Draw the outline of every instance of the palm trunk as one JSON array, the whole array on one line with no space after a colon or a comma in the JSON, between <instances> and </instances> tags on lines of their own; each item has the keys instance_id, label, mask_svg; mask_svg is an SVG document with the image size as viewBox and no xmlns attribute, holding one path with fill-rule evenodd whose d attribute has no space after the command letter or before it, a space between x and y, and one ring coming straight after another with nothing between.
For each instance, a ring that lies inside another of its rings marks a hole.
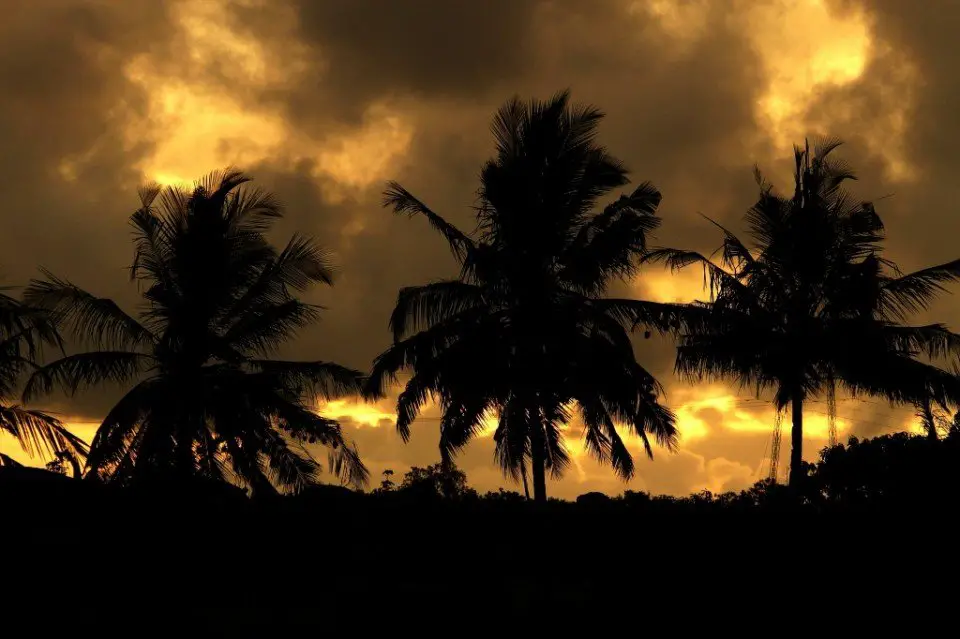
<instances>
[{"instance_id":1,"label":"palm trunk","mask_svg":"<svg viewBox=\"0 0 960 639\"><path fill-rule=\"evenodd\" d=\"M803 395L802 391L794 391L792 398L791 462L790 460L790 467L789 484L794 487L798 486L803 477L802 467L803 459Z\"/></svg>"},{"instance_id":2,"label":"palm trunk","mask_svg":"<svg viewBox=\"0 0 960 639\"><path fill-rule=\"evenodd\" d=\"M82 470L80 465L76 456L70 453L67 457L72 469L74 479L82 479L83 477Z\"/></svg>"},{"instance_id":3,"label":"palm trunk","mask_svg":"<svg viewBox=\"0 0 960 639\"><path fill-rule=\"evenodd\" d=\"M528 483L527 474L526 464L522 462L521 466L522 480L525 498L528 500L530 499L530 495Z\"/></svg>"},{"instance_id":4,"label":"palm trunk","mask_svg":"<svg viewBox=\"0 0 960 639\"><path fill-rule=\"evenodd\" d=\"M923 402L922 408L922 415L927 437L929 441L938 441L938 436L936 426L929 398Z\"/></svg>"},{"instance_id":5,"label":"palm trunk","mask_svg":"<svg viewBox=\"0 0 960 639\"><path fill-rule=\"evenodd\" d=\"M533 467L532 472L533 477L534 497L534 502L546 502L546 494L545 467L544 453L542 445L534 449L532 463Z\"/></svg>"},{"instance_id":6,"label":"palm trunk","mask_svg":"<svg viewBox=\"0 0 960 639\"><path fill-rule=\"evenodd\" d=\"M539 416L539 411L536 411L536 417L531 416L531 450L532 472L534 495L534 502L546 502L545 456L545 445L542 425Z\"/></svg>"}]
</instances>

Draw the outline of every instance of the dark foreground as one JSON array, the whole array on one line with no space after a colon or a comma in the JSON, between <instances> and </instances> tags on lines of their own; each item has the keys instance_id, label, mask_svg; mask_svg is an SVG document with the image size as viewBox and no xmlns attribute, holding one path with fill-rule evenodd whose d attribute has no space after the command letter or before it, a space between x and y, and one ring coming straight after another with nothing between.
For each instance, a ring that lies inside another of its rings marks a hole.
<instances>
[{"instance_id":1,"label":"dark foreground","mask_svg":"<svg viewBox=\"0 0 960 639\"><path fill-rule=\"evenodd\" d=\"M466 637L489 627L511 637L518 628L557 628L564 637L580 626L675 631L704 627L723 634L768 633L794 627L798 634L821 633L826 627L903 629L923 635L953 609L938 602L956 597L956 494L944 476L927 491L878 494L815 502L778 487L757 487L753 495L654 500L638 493L614 500L589 495L578 503L533 504L505 496L456 500L405 492L364 496L328 486L299 496L256 499L202 485L116 489L35 471L17 474L0 471L0 514L3 518L3 622L6 629L28 629L3 636L43 636L70 628L95 630L97 636L306 636L411 629ZM888 467L880 476L896 476Z\"/></svg>"}]
</instances>

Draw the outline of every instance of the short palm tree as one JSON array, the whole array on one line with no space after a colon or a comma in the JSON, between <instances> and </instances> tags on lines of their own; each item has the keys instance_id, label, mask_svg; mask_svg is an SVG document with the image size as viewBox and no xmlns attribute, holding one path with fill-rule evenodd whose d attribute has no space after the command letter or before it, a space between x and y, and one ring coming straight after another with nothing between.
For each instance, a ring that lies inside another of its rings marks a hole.
<instances>
[{"instance_id":1,"label":"short palm tree","mask_svg":"<svg viewBox=\"0 0 960 639\"><path fill-rule=\"evenodd\" d=\"M712 320L681 337L676 366L679 373L692 381L708 377L737 379L741 384L774 390L774 403L778 412L792 405L791 461L790 480L794 484L802 474L803 402L822 393L831 398L838 384L855 393L877 394L897 403L915 403L931 399L943 405L958 398L957 377L916 356L940 357L960 349L960 338L941 325L909 326L902 324L911 312L924 308L942 290L943 283L960 278L960 260L905 275L881 255L884 227L871 202L856 201L844 190L844 183L855 176L831 155L841 142L827 139L810 149L809 144L795 149L795 191L791 197L779 196L757 171L761 197L745 216L753 246L748 246L725 228L720 265L698 253L668 249L651 251L645 260L665 260L673 269L702 264L708 273L713 297Z\"/></svg>"},{"instance_id":2,"label":"short palm tree","mask_svg":"<svg viewBox=\"0 0 960 639\"><path fill-rule=\"evenodd\" d=\"M48 392L57 384L71 392L90 385L113 382L127 386L126 394L106 415L95 436L88 461L88 476L122 482L155 474L238 480L257 491L298 490L316 481L319 466L302 444L318 442L330 448L336 472L344 479L359 484L367 476L355 450L345 441L338 423L314 412L312 403L317 394L330 399L361 390L362 374L334 363L269 360L283 342L318 319L318 307L300 301L295 294L317 283L332 283L327 255L308 239L295 235L281 252L271 247L264 234L283 210L270 193L244 186L250 179L235 169L208 175L191 191L176 187L151 186L141 190L141 208L132 215L136 249L131 275L140 285L145 303L138 321L109 299L101 299L52 274L30 284L24 296L31 304L54 311L75 336L95 350L66 356L37 370L28 384L26 395Z\"/></svg>"},{"instance_id":3,"label":"short palm tree","mask_svg":"<svg viewBox=\"0 0 960 639\"><path fill-rule=\"evenodd\" d=\"M519 480L531 468L536 500L546 500L546 469L558 477L569 462L561 430L576 405L584 424L586 448L626 479L634 473L634 462L615 424L622 424L641 439L652 456L649 435L670 449L678 439L673 414L657 401L661 386L636 360L628 329L643 323L663 332L685 324L687 307L603 297L611 280L635 274L649 234L660 224L656 211L662 196L647 182L596 212L597 200L628 181L625 167L596 143L596 131L603 114L595 108L570 105L567 91L546 102L512 100L499 110L492 125L498 153L482 168L476 231L469 235L456 228L398 184L390 183L383 203L399 214L422 215L447 241L460 267L460 277L402 289L390 321L395 343L376 359L367 393L379 397L405 368L413 373L399 397L397 427L404 440L419 410L431 396L442 405L440 448L445 461L483 429L484 416L497 413L496 458L504 472Z\"/></svg>"},{"instance_id":4,"label":"short palm tree","mask_svg":"<svg viewBox=\"0 0 960 639\"><path fill-rule=\"evenodd\" d=\"M60 346L60 338L51 314L44 310L31 307L0 291L0 430L12 436L29 456L41 455L49 457L62 453L69 453L74 456L84 456L88 448L83 441L68 431L58 419L41 411L29 409L11 400L19 395L19 386L26 375L37 368L36 362L44 344ZM12 466L18 464L10 457L0 452L0 466Z\"/></svg>"}]
</instances>

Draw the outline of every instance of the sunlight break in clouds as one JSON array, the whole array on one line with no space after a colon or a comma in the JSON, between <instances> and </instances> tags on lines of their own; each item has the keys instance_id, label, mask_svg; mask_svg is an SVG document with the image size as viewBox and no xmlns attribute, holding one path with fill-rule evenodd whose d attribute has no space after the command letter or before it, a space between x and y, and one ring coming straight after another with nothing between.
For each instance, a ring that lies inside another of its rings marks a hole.
<instances>
[{"instance_id":1,"label":"sunlight break in clouds","mask_svg":"<svg viewBox=\"0 0 960 639\"><path fill-rule=\"evenodd\" d=\"M904 156L903 148L908 112L913 101L907 89L916 83L916 71L906 60L873 41L869 20L862 8L851 4L842 14L823 0L748 0L742 3L730 2L735 7L728 18L742 23L739 28L757 53L766 72L766 81L756 105L757 124L768 136L762 143L765 149L772 143L778 154L789 153L793 144L809 135L834 133L831 119L858 121L857 104L834 102L826 120L814 124L808 120L808 108L827 90L853 86L862 79L869 63L879 56L896 69L888 69L897 79L897 98L884 103L879 132L865 135L870 151L884 159L889 179L903 181L913 179L914 175ZM645 11L656 19L664 33L674 41L680 54L709 32L712 4L703 0L644 0L630 5L630 12Z\"/></svg>"},{"instance_id":2,"label":"sunlight break in clouds","mask_svg":"<svg viewBox=\"0 0 960 639\"><path fill-rule=\"evenodd\" d=\"M834 16L822 0L802 0L798 2L759 3L749 12L747 20L752 43L760 53L768 74L768 86L758 105L760 118L770 132L774 142L781 151L789 151L793 143L807 134L806 123L802 121L805 109L823 87L846 85L859 79L867 64L871 44L868 26L862 13L855 13L842 17Z\"/></svg>"},{"instance_id":3,"label":"sunlight break in clouds","mask_svg":"<svg viewBox=\"0 0 960 639\"><path fill-rule=\"evenodd\" d=\"M862 116L855 111L859 106L851 102L833 102L825 120L815 125L807 120L807 109L827 90L853 86L862 79L869 63L882 54L886 63L894 62L899 85L910 86L915 80L915 70L903 59L894 60L889 51L873 40L868 19L862 8L851 6L841 15L824 0L777 1L757 4L748 12L747 23L749 36L760 55L768 75L768 85L758 104L758 121L769 133L771 140L780 152L788 152L793 144L811 134L836 135L832 121L857 121ZM884 103L882 125L864 135L871 152L883 158L889 179L905 181L914 177L903 151L907 112L911 105L910 94L899 89L897 98Z\"/></svg>"},{"instance_id":4,"label":"sunlight break in clouds","mask_svg":"<svg viewBox=\"0 0 960 639\"><path fill-rule=\"evenodd\" d=\"M231 164L242 169L265 160L291 161L307 159L315 162L314 176L330 178L337 186L326 194L334 201L342 197L346 188L361 188L386 179L396 158L407 149L413 132L401 117L382 104L370 107L360 129L340 132L320 142L291 129L282 115L243 97L247 93L281 86L296 79L305 68L305 60L285 57L282 67L270 62L260 43L248 37L240 37L222 17L230 14L224 7L239 0L182 0L175 11L186 48L186 68L177 73L147 55L131 60L125 71L130 81L143 87L150 101L148 123L139 123L127 132L130 137L142 136L145 128L156 138L156 149L139 167L145 177L166 184L189 183L210 171ZM214 80L207 82L203 74L224 60L231 60L228 80L236 91L226 91Z\"/></svg>"},{"instance_id":5,"label":"sunlight break in clouds","mask_svg":"<svg viewBox=\"0 0 960 639\"><path fill-rule=\"evenodd\" d=\"M341 419L348 418L359 424L375 427L384 426L384 422L388 422L389 427L393 427L396 421L396 412L381 410L378 404L372 403L366 403L358 400L346 399L344 400L334 400L320 403L317 409L318 413L326 417L334 419Z\"/></svg>"}]
</instances>

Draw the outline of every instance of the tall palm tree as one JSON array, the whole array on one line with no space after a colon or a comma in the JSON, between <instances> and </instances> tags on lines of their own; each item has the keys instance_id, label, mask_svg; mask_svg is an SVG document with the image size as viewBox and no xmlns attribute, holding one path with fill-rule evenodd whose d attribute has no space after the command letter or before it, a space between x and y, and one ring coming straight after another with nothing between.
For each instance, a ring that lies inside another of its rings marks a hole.
<instances>
[{"instance_id":1,"label":"tall palm tree","mask_svg":"<svg viewBox=\"0 0 960 639\"><path fill-rule=\"evenodd\" d=\"M68 431L58 419L41 411L29 409L12 399L19 395L19 386L26 375L37 368L37 360L44 344L60 346L60 338L51 314L42 309L34 308L2 292L10 289L0 289L0 430L12 436L29 456L42 455L47 457L66 452L76 456L84 456L88 448L83 441ZM0 452L0 466L12 466L19 465L10 457Z\"/></svg>"},{"instance_id":2,"label":"tall palm tree","mask_svg":"<svg viewBox=\"0 0 960 639\"><path fill-rule=\"evenodd\" d=\"M547 102L511 100L498 111L492 126L498 153L482 167L476 231L468 235L441 217L397 183L389 183L383 204L399 214L422 215L446 239L461 269L459 278L401 289L390 323L395 343L375 360L367 394L379 397L404 368L413 372L398 400L397 429L406 441L411 423L429 397L438 400L442 408L440 446L442 459L447 460L483 429L484 416L497 413L496 458L503 471L519 481L531 467L535 500L546 500L546 470L559 477L569 461L561 430L576 405L584 424L586 449L626 479L634 473L634 462L615 424L622 424L641 439L652 456L648 434L670 449L678 439L673 414L658 402L660 384L636 360L628 329L640 323L664 332L687 321L684 306L603 297L611 280L635 274L649 234L661 223L655 214L662 196L647 182L596 212L597 200L628 181L625 167L595 141L602 112L592 107L570 106L568 92L561 92Z\"/></svg>"},{"instance_id":3,"label":"tall palm tree","mask_svg":"<svg viewBox=\"0 0 960 639\"><path fill-rule=\"evenodd\" d=\"M803 402L822 393L831 398L838 384L853 392L879 395L899 404L931 400L944 405L958 398L957 377L916 356L937 358L960 349L960 338L941 325L907 326L903 324L911 312L926 308L947 282L960 278L960 259L905 275L881 254L885 228L871 203L853 200L843 185L855 175L831 155L841 142L828 139L814 146L795 147L795 190L790 198L777 194L757 170L760 198L745 216L752 246L717 224L724 236L719 265L699 253L666 249L651 251L645 260L664 260L672 269L701 264L709 275L713 319L681 337L676 366L680 374L695 381L705 377L734 378L744 385L773 389L776 410L792 407L791 459L790 482L795 483L802 474Z\"/></svg>"},{"instance_id":4,"label":"tall palm tree","mask_svg":"<svg viewBox=\"0 0 960 639\"><path fill-rule=\"evenodd\" d=\"M157 473L241 481L257 491L272 491L276 486L296 491L316 481L319 466L302 444L318 442L330 448L334 470L345 480L360 484L367 476L355 450L345 440L337 422L314 413L312 402L317 394L330 399L361 390L362 374L334 363L269 360L281 344L318 319L319 307L304 303L294 295L317 283L333 283L327 255L309 239L295 235L280 252L271 246L264 234L283 211L271 193L243 186L250 178L233 169L208 175L191 191L176 187L149 186L141 190L141 206L131 217L136 246L130 277L138 282L145 302L137 320L110 300L97 297L45 271L46 280L32 282L24 294L29 303L54 311L79 340L94 350L66 356L35 372L26 389L28 397L60 386L70 391L110 381L127 386L126 394L106 415L95 436L88 461L88 476L122 482Z\"/></svg>"}]
</instances>

